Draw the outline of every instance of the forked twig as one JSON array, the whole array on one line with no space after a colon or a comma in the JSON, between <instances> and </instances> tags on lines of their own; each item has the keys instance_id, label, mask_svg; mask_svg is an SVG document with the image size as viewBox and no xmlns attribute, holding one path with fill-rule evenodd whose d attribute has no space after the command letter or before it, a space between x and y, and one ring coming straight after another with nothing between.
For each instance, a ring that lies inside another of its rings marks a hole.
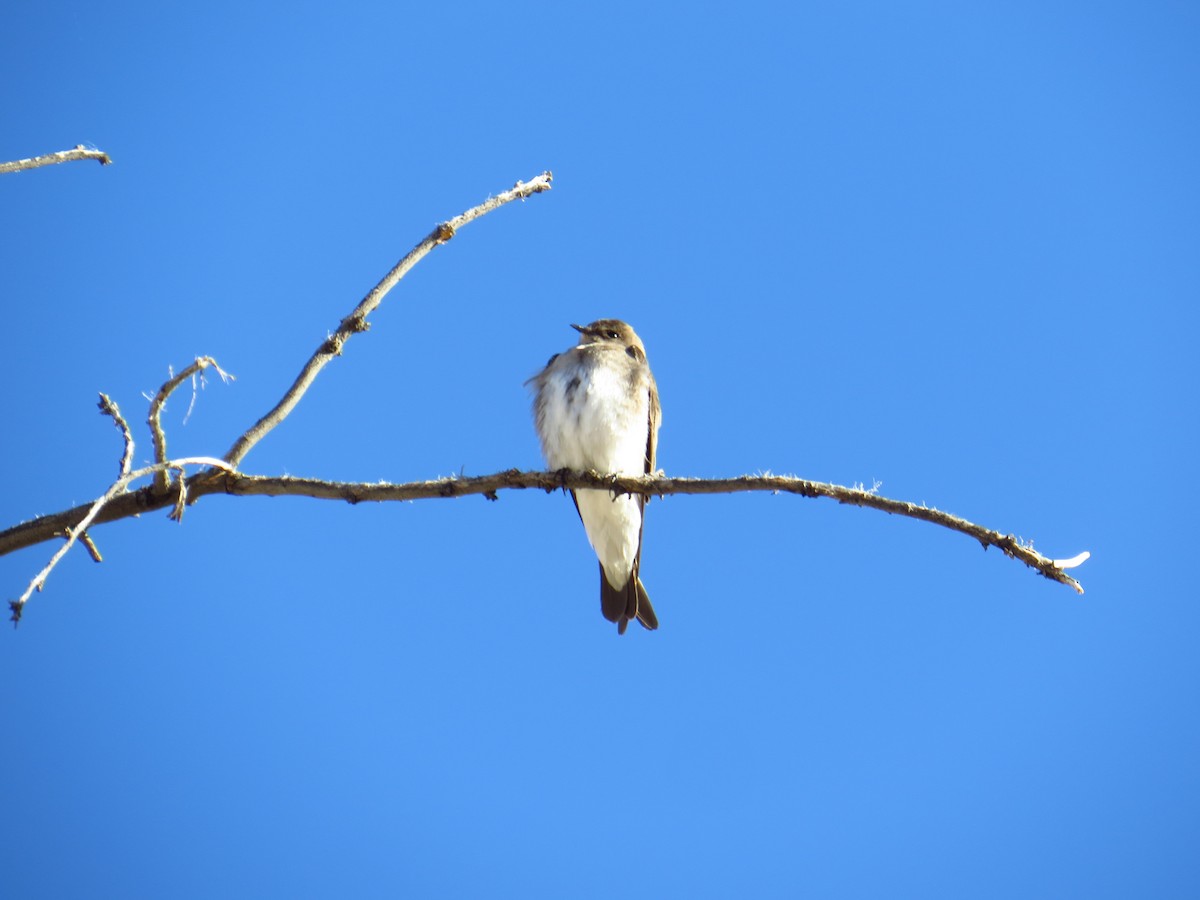
<instances>
[{"instance_id":1,"label":"forked twig","mask_svg":"<svg viewBox=\"0 0 1200 900\"><path fill-rule=\"evenodd\" d=\"M164 383L151 401L147 423L150 429L155 452L155 463L162 464L167 461L166 436L161 425L161 412L168 398L183 382L210 367L215 369L223 381L232 380L232 376L222 370L211 356L197 357L194 362ZM158 490L165 491L169 485L169 475L167 467L158 471L155 476L155 485Z\"/></svg>"},{"instance_id":2,"label":"forked twig","mask_svg":"<svg viewBox=\"0 0 1200 900\"><path fill-rule=\"evenodd\" d=\"M167 468L181 469L189 465L200 465L230 470L223 460L200 456L158 463L124 474L114 482L106 492L92 503L85 516L74 526L66 529L67 539L42 570L36 575L19 599L9 602L12 622L19 623L24 606L34 591L40 591L49 575L81 535L85 535L88 527L109 502L124 492L129 484L138 479Z\"/></svg>"}]
</instances>

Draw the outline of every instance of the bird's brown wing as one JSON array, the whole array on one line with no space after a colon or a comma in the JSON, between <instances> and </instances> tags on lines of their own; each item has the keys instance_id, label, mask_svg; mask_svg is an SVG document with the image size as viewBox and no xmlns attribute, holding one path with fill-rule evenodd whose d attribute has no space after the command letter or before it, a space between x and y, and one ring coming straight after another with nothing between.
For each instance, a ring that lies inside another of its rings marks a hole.
<instances>
[{"instance_id":1,"label":"bird's brown wing","mask_svg":"<svg viewBox=\"0 0 1200 900\"><path fill-rule=\"evenodd\" d=\"M647 427L647 443L644 470L645 474L654 474L655 468L658 430L660 426L661 410L656 384L652 376L649 378L649 407Z\"/></svg>"},{"instance_id":2,"label":"bird's brown wing","mask_svg":"<svg viewBox=\"0 0 1200 900\"><path fill-rule=\"evenodd\" d=\"M658 620L639 575L642 537L644 526L646 498L639 494L639 504L642 515L638 548L628 588L631 594L634 615L646 629L655 630L658 626ZM650 375L649 384L649 406L647 426L647 442L644 471L648 476L655 473L657 438L661 415L660 401L654 379Z\"/></svg>"}]
</instances>

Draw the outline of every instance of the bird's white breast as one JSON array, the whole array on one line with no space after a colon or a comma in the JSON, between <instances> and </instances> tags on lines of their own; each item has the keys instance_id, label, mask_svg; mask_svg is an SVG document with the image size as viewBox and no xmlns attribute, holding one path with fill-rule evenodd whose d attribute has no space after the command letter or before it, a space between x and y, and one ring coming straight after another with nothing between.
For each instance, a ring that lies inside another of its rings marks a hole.
<instances>
[{"instance_id":1,"label":"bird's white breast","mask_svg":"<svg viewBox=\"0 0 1200 900\"><path fill-rule=\"evenodd\" d=\"M555 359L541 378L539 434L550 469L566 468L616 474L643 474L649 425L649 385L632 394L629 366L595 365L596 357L576 348ZM599 490L578 490L575 497L589 541L604 567L609 583L619 589L627 583L641 545L642 499Z\"/></svg>"},{"instance_id":2,"label":"bird's white breast","mask_svg":"<svg viewBox=\"0 0 1200 900\"><path fill-rule=\"evenodd\" d=\"M648 388L631 397L627 370L623 367L596 366L576 349L555 360L546 374L543 386L540 436L550 468L592 469L601 473L640 474L644 472L648 433L649 411Z\"/></svg>"}]
</instances>

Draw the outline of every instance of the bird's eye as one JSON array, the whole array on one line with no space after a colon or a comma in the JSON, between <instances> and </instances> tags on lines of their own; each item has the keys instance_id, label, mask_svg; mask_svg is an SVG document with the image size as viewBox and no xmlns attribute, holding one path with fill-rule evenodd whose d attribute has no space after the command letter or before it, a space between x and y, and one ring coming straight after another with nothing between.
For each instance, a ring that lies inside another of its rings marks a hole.
<instances>
[{"instance_id":1,"label":"bird's eye","mask_svg":"<svg viewBox=\"0 0 1200 900\"><path fill-rule=\"evenodd\" d=\"M611 339L616 340L620 338L620 333L614 330L607 331L607 336Z\"/></svg>"}]
</instances>

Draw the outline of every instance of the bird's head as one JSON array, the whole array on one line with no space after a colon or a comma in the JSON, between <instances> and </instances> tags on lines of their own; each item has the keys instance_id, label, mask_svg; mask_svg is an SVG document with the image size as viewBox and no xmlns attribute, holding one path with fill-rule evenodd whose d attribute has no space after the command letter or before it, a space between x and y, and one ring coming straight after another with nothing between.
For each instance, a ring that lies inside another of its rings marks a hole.
<instances>
[{"instance_id":1,"label":"bird's head","mask_svg":"<svg viewBox=\"0 0 1200 900\"><path fill-rule=\"evenodd\" d=\"M580 332L579 346L602 344L609 344L625 350L632 350L644 358L645 353L643 343L631 326L621 320L613 319L601 319L584 326L572 324L573 328Z\"/></svg>"}]
</instances>

